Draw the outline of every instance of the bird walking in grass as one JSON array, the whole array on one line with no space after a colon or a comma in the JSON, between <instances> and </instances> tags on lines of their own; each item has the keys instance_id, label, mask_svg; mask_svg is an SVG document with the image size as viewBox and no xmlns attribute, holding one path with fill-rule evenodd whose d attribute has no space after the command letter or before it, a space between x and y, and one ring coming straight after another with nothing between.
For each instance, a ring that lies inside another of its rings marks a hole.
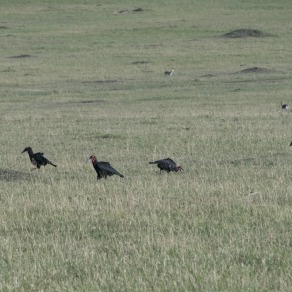
<instances>
[{"instance_id":1,"label":"bird walking in grass","mask_svg":"<svg viewBox=\"0 0 292 292\"><path fill-rule=\"evenodd\" d=\"M97 180L103 178L107 179L107 176L117 175L122 178L124 177L124 176L111 166L109 162L99 161L97 161L96 156L93 155L89 157L89 160L91 160L93 166L97 174Z\"/></svg>"},{"instance_id":2,"label":"bird walking in grass","mask_svg":"<svg viewBox=\"0 0 292 292\"><path fill-rule=\"evenodd\" d=\"M284 110L288 111L289 107L289 105L288 104L284 104L282 101L281 106L282 110Z\"/></svg>"},{"instance_id":3,"label":"bird walking in grass","mask_svg":"<svg viewBox=\"0 0 292 292\"><path fill-rule=\"evenodd\" d=\"M30 170L40 169L41 166L45 166L45 165L49 164L55 167L57 167L58 166L54 164L43 156L44 154L40 152L34 153L33 152L31 147L26 147L21 153L28 152L28 153L31 163L36 167Z\"/></svg>"},{"instance_id":4,"label":"bird walking in grass","mask_svg":"<svg viewBox=\"0 0 292 292\"><path fill-rule=\"evenodd\" d=\"M174 71L174 69L170 70L172 71L165 71L164 74L166 76L172 76L172 75Z\"/></svg>"},{"instance_id":5,"label":"bird walking in grass","mask_svg":"<svg viewBox=\"0 0 292 292\"><path fill-rule=\"evenodd\" d=\"M173 171L177 172L179 171L183 171L183 168L181 166L177 166L177 164L170 158L165 158L167 159L163 159L152 162L149 162L149 164L157 164L157 167L160 169L160 173L164 170L169 173L169 172Z\"/></svg>"}]
</instances>

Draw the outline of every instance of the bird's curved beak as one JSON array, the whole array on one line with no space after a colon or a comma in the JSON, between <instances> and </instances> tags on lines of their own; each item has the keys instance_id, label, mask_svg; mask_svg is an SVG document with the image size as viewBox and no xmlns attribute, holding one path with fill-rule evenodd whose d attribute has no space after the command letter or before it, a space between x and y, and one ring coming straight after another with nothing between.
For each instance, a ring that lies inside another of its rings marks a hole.
<instances>
[{"instance_id":1,"label":"bird's curved beak","mask_svg":"<svg viewBox=\"0 0 292 292\"><path fill-rule=\"evenodd\" d=\"M25 148L21 153L21 154L25 152L26 150Z\"/></svg>"}]
</instances>

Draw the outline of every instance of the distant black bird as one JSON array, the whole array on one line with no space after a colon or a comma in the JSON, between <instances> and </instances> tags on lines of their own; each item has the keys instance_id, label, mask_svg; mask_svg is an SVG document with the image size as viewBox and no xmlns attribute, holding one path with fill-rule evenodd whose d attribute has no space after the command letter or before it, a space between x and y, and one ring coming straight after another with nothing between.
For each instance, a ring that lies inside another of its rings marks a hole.
<instances>
[{"instance_id":1,"label":"distant black bird","mask_svg":"<svg viewBox=\"0 0 292 292\"><path fill-rule=\"evenodd\" d=\"M172 159L168 158L164 159L163 159L152 162L149 162L149 164L157 164L157 166L160 170L160 174L162 170L164 170L168 172L168 173L172 171L178 172L179 171L183 171L183 168L181 166L177 166L177 165Z\"/></svg>"},{"instance_id":2,"label":"distant black bird","mask_svg":"<svg viewBox=\"0 0 292 292\"><path fill-rule=\"evenodd\" d=\"M172 71L166 71L164 72L165 76L172 76L172 75L174 71L174 69L170 70Z\"/></svg>"},{"instance_id":3,"label":"distant black bird","mask_svg":"<svg viewBox=\"0 0 292 292\"><path fill-rule=\"evenodd\" d=\"M283 103L282 101L281 106L282 110L284 110L288 111L289 107L288 104L283 104Z\"/></svg>"},{"instance_id":4,"label":"distant black bird","mask_svg":"<svg viewBox=\"0 0 292 292\"><path fill-rule=\"evenodd\" d=\"M292 146L292 142L291 142L289 146Z\"/></svg>"},{"instance_id":5,"label":"distant black bird","mask_svg":"<svg viewBox=\"0 0 292 292\"><path fill-rule=\"evenodd\" d=\"M53 165L51 166L57 167L56 165L51 162L43 156L44 154L39 152L34 154L31 147L26 147L21 153L28 152L29 157L31 162L36 168L34 168L31 170L38 169L42 166L44 166L48 164Z\"/></svg>"},{"instance_id":6,"label":"distant black bird","mask_svg":"<svg viewBox=\"0 0 292 292\"><path fill-rule=\"evenodd\" d=\"M99 161L97 161L96 156L93 155L89 157L97 174L97 178L98 180L102 178L108 179L107 178L107 176L117 175L122 178L125 177L121 174L111 166L109 162Z\"/></svg>"}]
</instances>

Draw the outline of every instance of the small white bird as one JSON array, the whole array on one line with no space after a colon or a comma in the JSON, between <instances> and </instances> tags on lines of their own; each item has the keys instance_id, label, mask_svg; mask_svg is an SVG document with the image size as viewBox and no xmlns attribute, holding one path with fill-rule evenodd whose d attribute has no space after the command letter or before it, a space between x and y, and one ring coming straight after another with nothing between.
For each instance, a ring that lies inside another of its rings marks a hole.
<instances>
[{"instance_id":1,"label":"small white bird","mask_svg":"<svg viewBox=\"0 0 292 292\"><path fill-rule=\"evenodd\" d=\"M289 106L287 105L289 104L283 104L283 103L282 101L281 106L282 110L284 110L288 111Z\"/></svg>"},{"instance_id":2,"label":"small white bird","mask_svg":"<svg viewBox=\"0 0 292 292\"><path fill-rule=\"evenodd\" d=\"M166 71L164 72L165 76L172 76L172 75L174 71L174 69L170 70L172 71Z\"/></svg>"}]
</instances>

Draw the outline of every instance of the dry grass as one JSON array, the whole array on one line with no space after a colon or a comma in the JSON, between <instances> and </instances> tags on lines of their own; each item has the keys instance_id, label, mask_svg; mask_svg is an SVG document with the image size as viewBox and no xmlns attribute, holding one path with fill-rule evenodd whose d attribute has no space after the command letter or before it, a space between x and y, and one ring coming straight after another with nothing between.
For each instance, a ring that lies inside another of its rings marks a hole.
<instances>
[{"instance_id":1,"label":"dry grass","mask_svg":"<svg viewBox=\"0 0 292 292\"><path fill-rule=\"evenodd\" d=\"M46 4L8 2L1 11L1 64L0 128L1 132L0 205L1 223L0 290L36 291L157 290L267 290L288 291L291 285L291 162L290 135L291 113L280 111L280 103L290 101L291 70L289 66L291 38L286 25L290 19L292 6L289 1L265 2L264 7L250 1L238 4L203 1L195 4L191 1L160 3L150 1L140 6L144 11L132 12L137 8L134 2L128 1L122 5L114 1L100 5L90 1L80 4L65 1ZM101 160L110 161L125 177L98 181L91 165L84 160L94 153ZM19 154L28 144L36 151L43 151L46 157L58 165L57 169L47 166L39 171L30 172L31 167L27 154ZM231 30L247 26L274 35L263 38L226 39L218 37ZM159 169L147 162L170 156L185 168L183 173L159 174ZM164 78L164 70L176 69L172 77ZM10 58L29 54L30 58ZM267 70L248 70L257 67Z\"/></svg>"}]
</instances>

